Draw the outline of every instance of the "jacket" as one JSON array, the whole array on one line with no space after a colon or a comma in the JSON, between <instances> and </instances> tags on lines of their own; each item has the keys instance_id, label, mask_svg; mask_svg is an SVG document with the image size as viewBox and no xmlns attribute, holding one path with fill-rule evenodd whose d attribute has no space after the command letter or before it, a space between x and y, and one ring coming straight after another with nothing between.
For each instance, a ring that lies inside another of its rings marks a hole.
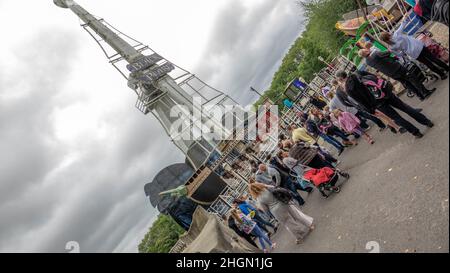
<instances>
[{"instance_id":1,"label":"jacket","mask_svg":"<svg viewBox=\"0 0 450 273\"><path fill-rule=\"evenodd\" d=\"M374 114L379 102L377 102L375 98L370 93L369 89L360 81L359 76L355 74L351 74L347 79L345 88L348 95L356 101L361 108L370 114Z\"/></svg>"},{"instance_id":2,"label":"jacket","mask_svg":"<svg viewBox=\"0 0 450 273\"><path fill-rule=\"evenodd\" d=\"M240 210L241 210L241 212L245 214L246 215L247 215L252 211L256 211L256 209L252 206L246 202L242 202L242 203L238 205Z\"/></svg>"},{"instance_id":3,"label":"jacket","mask_svg":"<svg viewBox=\"0 0 450 273\"><path fill-rule=\"evenodd\" d=\"M366 64L381 72L387 76L392 78L394 79L398 77L399 72L403 67L400 62L395 59L396 58L391 57L391 53L387 51L383 52L382 52L378 50L374 50L366 59Z\"/></svg>"},{"instance_id":4,"label":"jacket","mask_svg":"<svg viewBox=\"0 0 450 273\"><path fill-rule=\"evenodd\" d=\"M315 147L308 146L304 143L300 142L297 142L289 151L289 156L299 161L299 163L304 165L308 165L313 158L318 154L318 149Z\"/></svg>"},{"instance_id":5,"label":"jacket","mask_svg":"<svg viewBox=\"0 0 450 273\"><path fill-rule=\"evenodd\" d=\"M279 186L281 183L281 176L280 174L276 169L269 166L268 166L266 172L260 172L262 171L258 170L255 176L255 180L258 182L269 185L275 186Z\"/></svg>"},{"instance_id":6,"label":"jacket","mask_svg":"<svg viewBox=\"0 0 450 273\"><path fill-rule=\"evenodd\" d=\"M404 21L397 30L396 30L392 36L392 41L395 43L388 48L399 56L405 53L413 59L417 59L421 53L424 47L424 43L421 41L411 36L404 34L403 31L408 21Z\"/></svg>"}]
</instances>

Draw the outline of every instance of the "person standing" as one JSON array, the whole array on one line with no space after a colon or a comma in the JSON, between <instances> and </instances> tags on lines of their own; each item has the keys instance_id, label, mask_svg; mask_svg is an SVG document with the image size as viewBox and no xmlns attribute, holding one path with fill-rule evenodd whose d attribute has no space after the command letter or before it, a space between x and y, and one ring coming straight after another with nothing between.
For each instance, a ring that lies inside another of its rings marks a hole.
<instances>
[{"instance_id":1,"label":"person standing","mask_svg":"<svg viewBox=\"0 0 450 273\"><path fill-rule=\"evenodd\" d=\"M246 233L239 229L239 228L236 223L236 222L233 217L229 216L230 217L226 217L224 214L223 219L223 220L227 222L229 228L233 230L236 234L244 239L249 243L257 248L258 248L257 244L254 241L251 235Z\"/></svg>"},{"instance_id":2,"label":"person standing","mask_svg":"<svg viewBox=\"0 0 450 273\"><path fill-rule=\"evenodd\" d=\"M356 133L356 134L364 136L364 137L370 144L374 144L374 141L370 135L363 130L360 126L360 120L354 115L348 112L344 112L336 108L333 112L334 117L337 119L341 127L342 128L349 133Z\"/></svg>"},{"instance_id":3,"label":"person standing","mask_svg":"<svg viewBox=\"0 0 450 273\"><path fill-rule=\"evenodd\" d=\"M336 81L336 86L337 86L335 95L335 99L350 109L353 108L357 109L357 113L353 113L360 119L364 119L365 118L370 120L374 122L379 127L381 132L387 126L391 132L395 134L399 132L403 134L406 130L397 125L394 121L378 110L377 109L373 115L364 110L364 107L361 107L355 100L348 96L348 95L342 86ZM346 111L352 113L352 111ZM360 126L364 129L364 126ZM344 111L345 109L340 108Z\"/></svg>"},{"instance_id":4,"label":"person standing","mask_svg":"<svg viewBox=\"0 0 450 273\"><path fill-rule=\"evenodd\" d=\"M271 227L275 233L277 229L276 226L271 223L267 221L261 216L259 211L244 200L239 198L237 198L233 201L233 205L239 208L241 212L253 219L258 225L261 228L266 232L269 233L269 231L266 227Z\"/></svg>"},{"instance_id":5,"label":"person standing","mask_svg":"<svg viewBox=\"0 0 450 273\"><path fill-rule=\"evenodd\" d=\"M266 164L260 164L259 169L255 176L255 181L261 183L277 187L281 187L285 188L290 191L293 197L298 203L301 206L305 204L304 200L294 187L291 182L286 176L283 180L279 171L271 166L267 166Z\"/></svg>"},{"instance_id":6,"label":"person standing","mask_svg":"<svg viewBox=\"0 0 450 273\"><path fill-rule=\"evenodd\" d=\"M367 120L371 120L373 122L378 126L380 131L383 131L387 126L384 122L377 117L359 109L357 104L355 102L351 102L346 94L342 92L342 89L337 80L333 80L333 86L335 87L335 91L328 94L328 98L330 101L329 106L331 112L335 109L340 109L351 113L358 117L362 121L361 126L363 129L367 129L369 127L367 124Z\"/></svg>"},{"instance_id":7,"label":"person standing","mask_svg":"<svg viewBox=\"0 0 450 273\"><path fill-rule=\"evenodd\" d=\"M257 223L241 212L236 209L232 209L230 213L231 217L233 217L237 225L241 231L247 234L250 234L258 238L260 244L264 252L264 253L268 253L269 251L275 247L275 245L264 232L257 224ZM268 246L267 248L265 243L267 242Z\"/></svg>"},{"instance_id":8,"label":"person standing","mask_svg":"<svg viewBox=\"0 0 450 273\"><path fill-rule=\"evenodd\" d=\"M426 66L432 71L441 77L441 81L447 78L447 74L449 67L445 62L434 56L432 52L425 46L423 42L411 36L407 35L403 33L404 29L408 22L403 21L399 28L392 34L386 32L380 33L380 39L388 45L389 50L398 55L406 54L413 59L417 60L422 63Z\"/></svg>"},{"instance_id":9,"label":"person standing","mask_svg":"<svg viewBox=\"0 0 450 273\"><path fill-rule=\"evenodd\" d=\"M417 138L423 137L423 135L418 128L401 116L394 108L404 112L421 124L430 128L435 125L424 115L404 102L392 92L393 87L390 82L386 82L386 86L382 90L384 96L376 98L370 90L361 82L360 77L354 73L349 76L343 71L338 71L336 75L340 82L345 85L346 93L354 99L370 113L375 113L377 109L385 114L395 122ZM361 74L376 77L376 76L366 72L358 72Z\"/></svg>"},{"instance_id":10,"label":"person standing","mask_svg":"<svg viewBox=\"0 0 450 273\"><path fill-rule=\"evenodd\" d=\"M301 243L307 234L314 229L313 218L305 214L289 200L289 196L282 200L279 199L279 195L275 195L271 187L261 183L254 183L249 185L249 194L258 202L258 206L265 211L270 211L278 221L280 225L286 228L295 238L297 244Z\"/></svg>"},{"instance_id":11,"label":"person standing","mask_svg":"<svg viewBox=\"0 0 450 273\"><path fill-rule=\"evenodd\" d=\"M372 52L368 49L361 49L358 53L359 57L366 58L366 64L371 67L381 72L387 76L402 83L406 88L410 90L418 96L421 101L425 100L429 96L437 89L435 87L431 90L426 89L424 85L414 75L410 75L405 67L400 63L396 57L392 57L390 52L386 51L382 52L378 50L373 50Z\"/></svg>"},{"instance_id":12,"label":"person standing","mask_svg":"<svg viewBox=\"0 0 450 273\"><path fill-rule=\"evenodd\" d=\"M319 129L314 116L310 116L307 121L306 121L304 126L307 130L309 134L310 134L314 137L320 137L326 142L330 144L336 148L338 152L338 155L342 154L345 148L346 147L342 144L336 139L335 138L324 133Z\"/></svg>"},{"instance_id":13,"label":"person standing","mask_svg":"<svg viewBox=\"0 0 450 273\"><path fill-rule=\"evenodd\" d=\"M303 142L307 143L316 147L317 147L320 154L323 158L331 164L337 164L338 160L336 159L331 155L322 147L317 143L316 139L312 137L304 127L295 128L292 124L289 128L288 128L292 135L292 140L294 143ZM290 141L286 141L282 143L284 143L288 144L287 146L291 146L292 148L293 143L288 142ZM305 126L304 123L303 126ZM290 149L290 147L289 148L286 149Z\"/></svg>"}]
</instances>

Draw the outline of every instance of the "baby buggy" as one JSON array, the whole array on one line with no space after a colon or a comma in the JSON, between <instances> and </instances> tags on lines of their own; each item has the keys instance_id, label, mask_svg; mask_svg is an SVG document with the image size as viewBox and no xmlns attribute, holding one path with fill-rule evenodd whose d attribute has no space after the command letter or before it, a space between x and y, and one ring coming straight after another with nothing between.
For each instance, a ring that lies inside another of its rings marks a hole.
<instances>
[{"instance_id":1,"label":"baby buggy","mask_svg":"<svg viewBox=\"0 0 450 273\"><path fill-rule=\"evenodd\" d=\"M408 57L404 55L403 57L402 55L402 62L405 67L407 70L408 75L417 79L425 85L434 81L438 80L438 76L435 74L424 65L419 62ZM415 93L407 88L407 96L410 97L414 97Z\"/></svg>"},{"instance_id":2,"label":"baby buggy","mask_svg":"<svg viewBox=\"0 0 450 273\"><path fill-rule=\"evenodd\" d=\"M336 185L341 177L347 181L351 176L347 173L339 170L326 167L318 169L311 168L303 165L305 171L304 172L302 177L296 176L297 180L303 187L306 185L312 185L316 187L324 198L328 198L331 193L340 193L340 186Z\"/></svg>"}]
</instances>

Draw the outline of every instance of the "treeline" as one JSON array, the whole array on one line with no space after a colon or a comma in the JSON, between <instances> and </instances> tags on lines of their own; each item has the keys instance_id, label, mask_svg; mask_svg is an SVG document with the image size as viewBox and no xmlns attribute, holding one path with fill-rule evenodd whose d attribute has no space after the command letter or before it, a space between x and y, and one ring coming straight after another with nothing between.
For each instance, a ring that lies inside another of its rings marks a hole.
<instances>
[{"instance_id":1,"label":"treeline","mask_svg":"<svg viewBox=\"0 0 450 273\"><path fill-rule=\"evenodd\" d=\"M158 219L154 222L152 226L142 240L138 247L138 251L141 253L168 253L178 240L179 236L185 232L171 217L163 214L159 214Z\"/></svg>"},{"instance_id":2,"label":"treeline","mask_svg":"<svg viewBox=\"0 0 450 273\"><path fill-rule=\"evenodd\" d=\"M341 19L343 14L358 8L355 0L301 0L297 2L304 11L306 18L306 26L305 30L297 40L293 44L284 58L281 65L275 74L269 89L263 95L254 105L260 105L264 99L269 98L274 101L281 102L283 92L289 82L296 78L300 77L309 83L314 77L314 73L316 73L326 65L317 58L321 56L328 61L332 59L337 55L340 48L348 38L335 28L335 23Z\"/></svg>"}]
</instances>

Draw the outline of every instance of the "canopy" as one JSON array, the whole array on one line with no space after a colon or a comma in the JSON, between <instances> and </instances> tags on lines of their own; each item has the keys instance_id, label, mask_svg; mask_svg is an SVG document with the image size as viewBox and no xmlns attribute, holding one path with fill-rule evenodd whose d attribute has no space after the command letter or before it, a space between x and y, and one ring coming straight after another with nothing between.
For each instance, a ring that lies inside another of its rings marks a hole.
<instances>
[{"instance_id":1,"label":"canopy","mask_svg":"<svg viewBox=\"0 0 450 273\"><path fill-rule=\"evenodd\" d=\"M199 206L198 206L193 216L193 221L189 230L186 234L181 236L179 239L186 243L187 247L183 251L183 253L257 253L262 251L250 244L244 239L239 236L232 230L216 215L208 213L206 210Z\"/></svg>"}]
</instances>

